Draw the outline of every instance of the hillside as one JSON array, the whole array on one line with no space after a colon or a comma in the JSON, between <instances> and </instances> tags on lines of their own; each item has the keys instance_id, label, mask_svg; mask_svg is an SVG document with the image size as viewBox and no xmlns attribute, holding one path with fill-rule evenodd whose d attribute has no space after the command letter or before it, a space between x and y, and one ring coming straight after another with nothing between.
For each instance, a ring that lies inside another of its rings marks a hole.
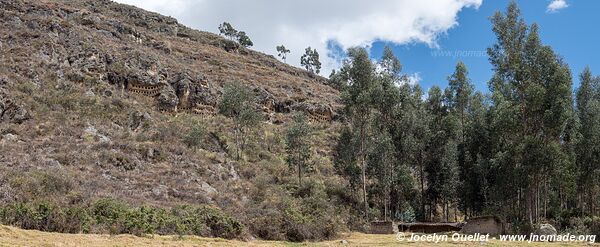
<instances>
[{"instance_id":1,"label":"hillside","mask_svg":"<svg viewBox=\"0 0 600 247\"><path fill-rule=\"evenodd\" d=\"M396 222L453 222L452 230L487 219L494 225L493 229L477 228L473 232L495 234L568 233L574 235L600 234L600 78L588 68L579 73L580 86L574 89L574 72L558 52L540 38L540 25L526 23L516 1L492 15L490 28L497 39L486 50L492 72L487 91L476 90L481 82L473 82L467 64L458 60L447 80L447 85L433 85L425 90L402 71L403 66L392 45L384 45L381 58L375 60L369 47L347 48L341 67L327 79L281 62L271 56L240 46L250 44L244 32L218 27L230 39L181 26L175 19L105 0L66 1L0 0L0 220L0 224L30 230L103 236L111 234L212 237L248 241L274 240L295 242L332 240L344 236L342 232L392 232ZM303 63L318 64L318 53L307 48Z\"/></svg>"},{"instance_id":2,"label":"hillside","mask_svg":"<svg viewBox=\"0 0 600 247\"><path fill-rule=\"evenodd\" d=\"M5 207L36 202L34 208L49 203L59 208L63 205L89 207L98 199L110 198L125 202L133 207L145 205L168 208L184 204L216 206L246 224L267 212L278 213L289 207L306 207L288 194L295 178L284 161L283 131L293 111L301 111L308 115L316 132L311 141L318 149L313 150L314 182L308 184L307 190L329 191L318 200L334 200L328 195L343 185L333 171L330 155L335 136L337 111L340 107L339 92L326 85L326 79L280 62L272 56L244 48L215 34L191 29L178 23L175 19L105 0L74 1L41 1L1 0L0 8L0 130L0 203ZM217 108L225 84L238 82L251 88L255 96L256 107L263 117L263 123L250 135L247 151L239 161L232 159L233 120L219 114ZM182 141L198 124L207 132L201 147L190 147ZM40 229L39 225L9 217L5 211L4 219L22 227ZM285 233L272 232L270 238L286 238ZM257 231L246 225L245 231L256 237ZM319 206L325 210L333 210L332 205ZM85 229L92 232L107 232L101 229ZM79 228L59 231L79 232Z\"/></svg>"}]
</instances>

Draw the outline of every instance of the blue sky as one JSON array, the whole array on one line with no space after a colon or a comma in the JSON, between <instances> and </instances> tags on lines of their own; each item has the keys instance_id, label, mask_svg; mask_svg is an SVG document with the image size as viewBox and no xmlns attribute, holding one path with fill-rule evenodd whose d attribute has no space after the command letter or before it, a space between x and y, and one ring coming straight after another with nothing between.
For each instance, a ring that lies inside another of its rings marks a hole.
<instances>
[{"instance_id":1,"label":"blue sky","mask_svg":"<svg viewBox=\"0 0 600 247\"><path fill-rule=\"evenodd\" d=\"M461 60L468 66L471 78L477 89L484 92L488 91L487 81L491 78L492 72L485 50L495 42L495 36L491 29L491 23L488 18L498 10L504 11L510 0L484 1L478 9L466 8L458 13L458 26L449 29L446 34L441 34L438 39L438 48L432 48L428 45L423 43L417 43L398 45L387 42L392 48L403 64L403 72L411 74L418 73L421 78L420 84L425 90L434 85L446 88L447 82L446 77L451 74L457 61ZM600 1L567 0L569 6L554 13L547 12L547 7L551 1L539 0L534 1L517 1L525 20L529 24L534 22L540 24L540 34L544 43L551 46L570 66L574 81L574 88L578 88L579 80L579 73L588 65L594 73L600 73L600 38L597 27L600 22ZM373 58L380 58L385 42L374 42L370 51ZM457 54L460 56L434 56L437 54Z\"/></svg>"}]
</instances>

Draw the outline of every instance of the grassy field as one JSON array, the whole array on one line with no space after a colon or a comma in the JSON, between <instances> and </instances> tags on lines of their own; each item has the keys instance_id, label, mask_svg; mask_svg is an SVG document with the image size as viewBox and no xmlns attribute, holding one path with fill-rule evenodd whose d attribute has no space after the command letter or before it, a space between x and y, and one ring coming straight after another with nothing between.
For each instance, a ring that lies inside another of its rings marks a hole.
<instances>
[{"instance_id":1,"label":"grassy field","mask_svg":"<svg viewBox=\"0 0 600 247\"><path fill-rule=\"evenodd\" d=\"M228 240L213 238L205 238L190 236L181 237L175 236L162 236L140 237L129 235L73 234L51 233L32 230L23 230L18 228L7 226L0 226L0 246L176 246L180 247L191 246L309 246L600 246L600 244L593 245L586 243L573 244L557 243L505 243L497 241L493 241L484 243L478 242L459 242L431 243L399 242L394 235L376 235L357 233L344 234L337 240L312 243L295 243L275 241L266 241L258 240L246 242L235 240Z\"/></svg>"}]
</instances>

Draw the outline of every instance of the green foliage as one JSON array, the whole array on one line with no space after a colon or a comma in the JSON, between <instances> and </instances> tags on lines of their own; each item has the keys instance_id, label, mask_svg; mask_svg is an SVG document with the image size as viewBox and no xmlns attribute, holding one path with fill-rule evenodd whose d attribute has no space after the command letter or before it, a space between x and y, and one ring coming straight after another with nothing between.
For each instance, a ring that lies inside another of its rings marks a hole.
<instances>
[{"instance_id":1,"label":"green foliage","mask_svg":"<svg viewBox=\"0 0 600 247\"><path fill-rule=\"evenodd\" d=\"M380 63L379 63L385 75L390 77L394 80L398 80L402 69L402 66L399 59L394 55L392 50L387 44L384 48L383 54Z\"/></svg>"},{"instance_id":2,"label":"green foliage","mask_svg":"<svg viewBox=\"0 0 600 247\"><path fill-rule=\"evenodd\" d=\"M355 160L360 169L362 188L362 197L364 206L363 210L366 219L368 219L369 205L368 206L367 169L367 148L370 144L370 137L372 133L370 128L373 117L373 91L377 84L374 71L374 66L371 61L365 48L353 48L348 50L349 60L345 62L347 74L346 78L348 86L341 96L345 104L345 112L349 120L348 131L353 133L344 137L346 138L351 137L356 146L354 153L350 154L354 157L346 157L342 160L349 161ZM351 168L352 163L342 164L347 168ZM348 147L348 143L337 146L340 147ZM348 151L343 151L349 155Z\"/></svg>"},{"instance_id":3,"label":"green foliage","mask_svg":"<svg viewBox=\"0 0 600 247\"><path fill-rule=\"evenodd\" d=\"M220 24L218 28L220 33L221 34L228 38L233 40L233 39L237 37L238 32L231 24L227 22L222 22L224 23Z\"/></svg>"},{"instance_id":4,"label":"green foliage","mask_svg":"<svg viewBox=\"0 0 600 247\"><path fill-rule=\"evenodd\" d=\"M302 186L302 180L303 172L307 171L309 167L309 163L308 162L311 156L310 139L311 131L306 121L305 113L297 113L294 117L293 123L291 125L287 130L286 135L286 161L290 168L297 170L299 186Z\"/></svg>"},{"instance_id":5,"label":"green foliage","mask_svg":"<svg viewBox=\"0 0 600 247\"><path fill-rule=\"evenodd\" d=\"M91 212L94 217L95 221L100 225L111 226L119 226L121 221L124 219L126 214L128 210L127 205L120 201L112 199L105 198L97 201L91 206ZM109 228L110 232L114 234L122 232L122 229Z\"/></svg>"},{"instance_id":6,"label":"green foliage","mask_svg":"<svg viewBox=\"0 0 600 247\"><path fill-rule=\"evenodd\" d=\"M237 33L237 40L239 44L247 48L253 46L253 42L250 39L246 34L244 31L241 31Z\"/></svg>"},{"instance_id":7,"label":"green foliage","mask_svg":"<svg viewBox=\"0 0 600 247\"><path fill-rule=\"evenodd\" d=\"M344 213L344 208L331 201L336 198L327 192L327 187L323 183L315 179L308 178L302 186L297 188L292 191L293 197L286 192L274 187L265 192L264 197L256 197L262 199L255 201L248 209L249 225L250 230L262 239L275 240L287 240L297 242L311 240L330 239L336 237L337 233L343 229L342 220Z\"/></svg>"},{"instance_id":8,"label":"green foliage","mask_svg":"<svg viewBox=\"0 0 600 247\"><path fill-rule=\"evenodd\" d=\"M321 67L321 63L319 60L319 54L316 49L312 49L311 47L307 47L305 50L305 54L301 56L301 65L307 70L312 73L314 73L319 74Z\"/></svg>"},{"instance_id":9,"label":"green foliage","mask_svg":"<svg viewBox=\"0 0 600 247\"><path fill-rule=\"evenodd\" d=\"M468 72L465 64L461 61L459 61L456 66L455 71L452 75L448 77L449 86L451 91L451 107L456 110L459 114L461 121L462 125L465 125L464 120L466 111L469 104L469 100L472 94L473 86L470 81L468 77Z\"/></svg>"},{"instance_id":10,"label":"green foliage","mask_svg":"<svg viewBox=\"0 0 600 247\"><path fill-rule=\"evenodd\" d=\"M236 150L236 158L240 160L247 141L249 132L260 123L262 117L261 113L256 110L257 108L255 104L255 96L249 88L237 82L235 82L225 85L223 95L219 105L219 110L222 115L233 118L235 125L234 137L237 149Z\"/></svg>"},{"instance_id":11,"label":"green foliage","mask_svg":"<svg viewBox=\"0 0 600 247\"><path fill-rule=\"evenodd\" d=\"M348 86L347 81L347 75L345 69L345 67L341 67L340 71L332 70L332 71L327 82L328 85L342 92L345 91L347 86Z\"/></svg>"},{"instance_id":12,"label":"green foliage","mask_svg":"<svg viewBox=\"0 0 600 247\"><path fill-rule=\"evenodd\" d=\"M577 114L580 126L579 131L579 137L575 146L575 151L577 159L577 167L579 171L578 177L580 186L578 189L579 193L585 196L584 204L586 204L589 213L593 213L594 204L600 204L594 197L600 190L600 168L597 164L600 159L600 77L594 77L590 69L586 68L580 76L581 85L577 91L576 98Z\"/></svg>"},{"instance_id":13,"label":"green foliage","mask_svg":"<svg viewBox=\"0 0 600 247\"><path fill-rule=\"evenodd\" d=\"M245 47L249 47L253 46L253 43L244 31L239 31L234 28L231 24L227 22L222 22L224 23L220 24L218 28L220 33L226 37L231 40L235 40L241 45Z\"/></svg>"},{"instance_id":14,"label":"green foliage","mask_svg":"<svg viewBox=\"0 0 600 247\"><path fill-rule=\"evenodd\" d=\"M148 206L132 207L120 201L112 199L101 199L88 206L61 205L47 202L40 202L16 203L0 207L0 220L2 224L14 225L26 229L33 229L45 231L75 233L88 232L100 233L145 235L146 234L187 234L211 237L234 238L238 237L243 233L244 227L239 221L227 215L217 208L210 206L198 206L182 205L169 210L162 208Z\"/></svg>"},{"instance_id":15,"label":"green foliage","mask_svg":"<svg viewBox=\"0 0 600 247\"><path fill-rule=\"evenodd\" d=\"M349 181L352 189L358 189L360 182L360 168L356 162L356 145L354 136L350 129L344 126L341 131L340 135L337 141L337 144L334 150L334 164L336 169L338 173L346 177Z\"/></svg>"},{"instance_id":16,"label":"green foliage","mask_svg":"<svg viewBox=\"0 0 600 247\"><path fill-rule=\"evenodd\" d=\"M26 203L14 203L0 208L0 221L3 224L14 225L24 229L33 229L45 231L62 232L72 233L87 232L89 229L89 223L90 219L87 212L84 208L74 206L67 208L61 208L52 203L45 201L34 201Z\"/></svg>"},{"instance_id":17,"label":"green foliage","mask_svg":"<svg viewBox=\"0 0 600 247\"><path fill-rule=\"evenodd\" d=\"M288 49L283 45L280 45L276 47L277 53L278 51L278 56L285 62L288 54L290 53L290 50Z\"/></svg>"},{"instance_id":18,"label":"green foliage","mask_svg":"<svg viewBox=\"0 0 600 247\"><path fill-rule=\"evenodd\" d=\"M206 129L204 125L200 123L196 123L192 128L188 134L184 137L183 142L190 147L196 148L202 145L203 144L207 133Z\"/></svg>"},{"instance_id":19,"label":"green foliage","mask_svg":"<svg viewBox=\"0 0 600 247\"><path fill-rule=\"evenodd\" d=\"M415 212L412 206L406 202L403 205L401 210L396 213L398 214L394 217L397 219L401 222L407 222L409 223L414 222L416 221L416 217Z\"/></svg>"},{"instance_id":20,"label":"green foliage","mask_svg":"<svg viewBox=\"0 0 600 247\"><path fill-rule=\"evenodd\" d=\"M572 161L569 150L573 140L568 139L569 133L566 127L573 117L572 92L572 84L569 68L551 48L542 44L538 32L538 25L526 25L515 2L511 2L505 14L497 12L492 19L493 29L498 39L497 43L487 49L495 73L490 83L492 94L492 117L499 120L490 126L497 132L499 138L495 139L490 152L496 155L490 158L498 170L493 172L494 182L491 193L493 200L502 201L504 205L516 204L519 198L507 194L506 191L525 191L524 209L520 215L511 212L508 218L527 218L530 225L538 221L541 215L539 204L534 205L534 201L542 200L538 192L544 184L550 183L562 186L550 189L545 187L546 192L568 190L567 183L561 184L551 178L559 178L553 174L565 174ZM505 209L501 211L508 213Z\"/></svg>"}]
</instances>

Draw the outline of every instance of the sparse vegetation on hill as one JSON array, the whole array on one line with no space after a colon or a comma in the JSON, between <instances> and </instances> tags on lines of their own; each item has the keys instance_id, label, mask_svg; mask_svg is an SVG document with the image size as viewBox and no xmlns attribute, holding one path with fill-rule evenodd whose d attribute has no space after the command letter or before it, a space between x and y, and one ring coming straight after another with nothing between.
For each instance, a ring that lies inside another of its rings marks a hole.
<instances>
[{"instance_id":1,"label":"sparse vegetation on hill","mask_svg":"<svg viewBox=\"0 0 600 247\"><path fill-rule=\"evenodd\" d=\"M336 134L336 124L332 122L340 105L338 91L326 85L326 79L280 62L274 57L253 51L214 34L193 30L179 24L174 19L109 1L18 1L0 1L0 40L1 44L0 91L0 193L1 223L39 230L67 232L181 234L243 238L251 235L274 239L293 239L297 240L331 238L345 225L349 213L344 213L342 183L332 168L330 153ZM306 171L302 187L297 186L296 174L286 163L285 134L294 112L304 112L317 132L308 142L318 148L310 150L312 169ZM107 219L98 216L97 205L107 203L118 212ZM179 210L183 205L190 205L187 211ZM239 86L229 91L232 82ZM278 230L269 233L266 227Z\"/></svg>"},{"instance_id":2,"label":"sparse vegetation on hill","mask_svg":"<svg viewBox=\"0 0 600 247\"><path fill-rule=\"evenodd\" d=\"M581 74L582 84L574 99L570 69L552 49L541 42L537 25L525 24L515 3L490 19L498 40L487 50L495 73L490 82L490 95L474 91L465 64L458 62L446 88L433 87L425 94L419 86L408 83L399 60L388 47L379 61L373 61L364 48L350 48L342 67L327 79L317 76L321 68L318 51L308 46L300 61L305 70L280 63L275 57L248 49L252 44L251 39L225 22L218 28L225 37L180 26L175 19L106 0L0 1L0 93L0 223L38 230L77 233L183 234L229 238L301 241L331 239L346 230L367 230L371 220L452 221L490 213L513 224L513 232L532 232L540 223L550 222L563 232L598 233L600 134L600 80L587 70ZM280 45L277 50L284 61L289 50Z\"/></svg>"}]
</instances>

